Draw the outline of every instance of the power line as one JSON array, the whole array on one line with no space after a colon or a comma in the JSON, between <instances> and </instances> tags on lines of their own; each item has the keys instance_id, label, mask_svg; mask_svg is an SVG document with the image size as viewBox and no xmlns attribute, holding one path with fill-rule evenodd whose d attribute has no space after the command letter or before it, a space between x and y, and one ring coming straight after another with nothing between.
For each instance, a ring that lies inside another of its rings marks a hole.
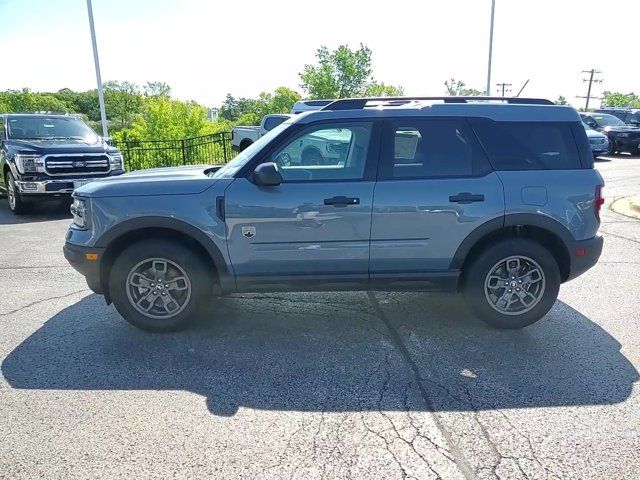
<instances>
[{"instance_id":1,"label":"power line","mask_svg":"<svg viewBox=\"0 0 640 480\"><path fill-rule=\"evenodd\" d=\"M513 85L510 83L498 83L496 84L501 90L501 96L504 97L505 95L505 93L507 93L511 92L511 89L506 87L510 87Z\"/></svg>"},{"instance_id":2,"label":"power line","mask_svg":"<svg viewBox=\"0 0 640 480\"><path fill-rule=\"evenodd\" d=\"M594 78L595 75L603 73L602 72L594 69L585 70L580 73L585 73L589 74L589 78L582 78L583 82L588 82L587 96L578 96L577 98L586 98L585 105L585 111L588 111L589 104L590 98L595 98L593 99L599 98L591 95L592 85L594 83L602 83L604 79L598 78Z\"/></svg>"}]
</instances>

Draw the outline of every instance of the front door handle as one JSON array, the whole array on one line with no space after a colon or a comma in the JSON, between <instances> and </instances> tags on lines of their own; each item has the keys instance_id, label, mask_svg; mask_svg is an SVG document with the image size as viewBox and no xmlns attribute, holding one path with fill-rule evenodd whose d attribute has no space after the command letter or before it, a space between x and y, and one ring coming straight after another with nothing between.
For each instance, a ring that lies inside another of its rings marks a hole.
<instances>
[{"instance_id":1,"label":"front door handle","mask_svg":"<svg viewBox=\"0 0 640 480\"><path fill-rule=\"evenodd\" d=\"M449 201L454 203L458 203L465 204L476 202L483 202L485 199L484 194L473 194L469 192L462 192L455 195L449 196Z\"/></svg>"},{"instance_id":2,"label":"front door handle","mask_svg":"<svg viewBox=\"0 0 640 480\"><path fill-rule=\"evenodd\" d=\"M357 205L361 202L359 198L342 196L335 196L333 197L324 199L324 205L331 205L337 207L345 207L351 205Z\"/></svg>"}]
</instances>

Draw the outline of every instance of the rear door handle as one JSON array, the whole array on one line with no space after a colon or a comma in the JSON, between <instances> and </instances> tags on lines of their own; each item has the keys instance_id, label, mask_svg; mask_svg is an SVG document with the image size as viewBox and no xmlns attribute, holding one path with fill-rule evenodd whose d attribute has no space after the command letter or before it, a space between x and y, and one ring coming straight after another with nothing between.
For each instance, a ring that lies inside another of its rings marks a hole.
<instances>
[{"instance_id":1,"label":"rear door handle","mask_svg":"<svg viewBox=\"0 0 640 480\"><path fill-rule=\"evenodd\" d=\"M345 207L351 205L357 205L361 202L359 198L342 196L335 196L333 197L324 199L324 205L331 205L337 207Z\"/></svg>"},{"instance_id":2,"label":"rear door handle","mask_svg":"<svg viewBox=\"0 0 640 480\"><path fill-rule=\"evenodd\" d=\"M473 194L469 192L462 192L455 195L449 196L449 201L454 203L458 203L465 204L476 202L483 202L485 199L484 194Z\"/></svg>"}]
</instances>

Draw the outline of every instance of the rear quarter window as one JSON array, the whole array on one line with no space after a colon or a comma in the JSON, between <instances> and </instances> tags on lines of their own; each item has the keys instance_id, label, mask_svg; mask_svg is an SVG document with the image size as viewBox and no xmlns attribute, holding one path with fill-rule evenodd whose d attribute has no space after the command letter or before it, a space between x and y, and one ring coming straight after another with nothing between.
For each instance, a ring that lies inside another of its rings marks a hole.
<instances>
[{"instance_id":1,"label":"rear quarter window","mask_svg":"<svg viewBox=\"0 0 640 480\"><path fill-rule=\"evenodd\" d=\"M469 119L495 170L554 170L577 169L582 168L578 147L574 133L573 123L567 122L497 122L487 119Z\"/></svg>"}]
</instances>

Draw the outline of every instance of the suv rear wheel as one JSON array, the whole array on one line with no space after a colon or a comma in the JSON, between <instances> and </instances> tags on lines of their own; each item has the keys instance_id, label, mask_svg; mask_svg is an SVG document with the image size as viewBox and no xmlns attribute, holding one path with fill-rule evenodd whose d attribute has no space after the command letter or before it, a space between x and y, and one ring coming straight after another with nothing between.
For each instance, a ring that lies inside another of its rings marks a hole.
<instances>
[{"instance_id":1,"label":"suv rear wheel","mask_svg":"<svg viewBox=\"0 0 640 480\"><path fill-rule=\"evenodd\" d=\"M210 274L203 267L203 262L197 255L178 242L159 240L148 240L139 242L125 249L115 261L111 270L109 285L111 297L116 308L126 321L140 329L157 332L178 330L186 326L200 314L207 302L207 293L210 289L211 283Z\"/></svg>"},{"instance_id":2,"label":"suv rear wheel","mask_svg":"<svg viewBox=\"0 0 640 480\"><path fill-rule=\"evenodd\" d=\"M531 325L540 319L551 309L557 297L561 280L558 266L556 260L546 248L531 240L516 238L502 241L484 250L465 272L464 292L468 302L477 315L485 322L497 328L516 329Z\"/></svg>"}]
</instances>

